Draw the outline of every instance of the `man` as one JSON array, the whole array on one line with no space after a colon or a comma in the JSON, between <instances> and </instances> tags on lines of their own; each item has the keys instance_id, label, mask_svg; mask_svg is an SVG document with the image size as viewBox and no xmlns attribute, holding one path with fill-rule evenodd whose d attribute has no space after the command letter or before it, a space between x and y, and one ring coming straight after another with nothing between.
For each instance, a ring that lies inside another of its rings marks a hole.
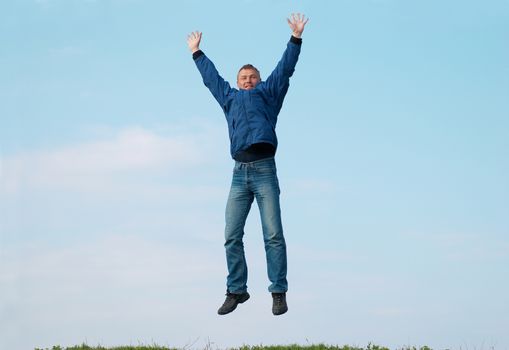
<instances>
[{"instance_id":1,"label":"man","mask_svg":"<svg viewBox=\"0 0 509 350\"><path fill-rule=\"evenodd\" d=\"M289 80L293 73L298 59L302 42L301 36L308 19L298 13L287 20L293 33L282 58L266 81L262 81L258 69L249 64L242 66L237 75L237 90L222 78L209 58L198 48L203 34L197 31L189 34L187 41L197 67L206 85L223 110L227 120L231 145L230 151L235 163L230 192L226 207L225 246L228 271L226 300L217 312L221 315L227 314L235 310L238 304L247 301L250 297L247 291L247 266L244 253L243 239L245 222L254 198L256 198L259 207L265 246L268 277L271 283L268 289L272 293L273 301L272 311L275 316L287 312L286 294L288 287L286 245L282 230L279 198L280 192L274 157L277 149L277 140L275 129L278 115L289 86Z\"/></svg>"}]
</instances>

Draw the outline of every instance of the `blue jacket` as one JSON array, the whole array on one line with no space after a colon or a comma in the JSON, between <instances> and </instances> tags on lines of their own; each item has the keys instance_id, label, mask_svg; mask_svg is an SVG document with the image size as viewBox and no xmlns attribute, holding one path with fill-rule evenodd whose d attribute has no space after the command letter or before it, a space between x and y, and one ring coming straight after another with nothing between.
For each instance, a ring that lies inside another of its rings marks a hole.
<instances>
[{"instance_id":1,"label":"blue jacket","mask_svg":"<svg viewBox=\"0 0 509 350\"><path fill-rule=\"evenodd\" d=\"M270 143L276 150L278 141L275 130L278 115L289 87L289 78L293 75L301 47L301 40L296 38L292 37L281 59L274 70L266 80L258 83L254 89L246 90L232 88L219 74L214 65L207 56L200 51L195 57L195 62L204 82L223 110L228 124L231 155L233 159L236 153L243 150L256 143Z\"/></svg>"}]
</instances>

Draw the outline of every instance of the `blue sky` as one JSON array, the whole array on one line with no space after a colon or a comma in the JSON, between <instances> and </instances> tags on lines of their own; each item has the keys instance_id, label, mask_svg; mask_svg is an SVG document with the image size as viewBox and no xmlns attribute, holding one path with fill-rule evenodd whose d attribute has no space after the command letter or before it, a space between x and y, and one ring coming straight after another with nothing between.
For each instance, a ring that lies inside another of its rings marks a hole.
<instances>
[{"instance_id":1,"label":"blue sky","mask_svg":"<svg viewBox=\"0 0 509 350\"><path fill-rule=\"evenodd\" d=\"M370 342L392 347L427 345L437 349L480 348L509 349L509 284L506 277L509 264L509 45L509 1L464 1L343 0L335 1L258 1L22 0L0 2L0 347L12 350L82 343L110 345L147 343L202 348L209 342L219 348L249 344L327 343L365 346ZM303 36L302 54L278 121L278 172L282 189L283 222L289 250L289 313L278 318L272 316L259 218L255 205L248 220L245 239L251 300L228 317L215 314L223 299L226 268L223 249L223 217L232 168L224 116L203 84L186 45L186 35L195 29L203 31L202 48L231 83L241 65L252 62L266 78L281 56L290 34L285 18L292 12L303 12L311 18Z\"/></svg>"}]
</instances>

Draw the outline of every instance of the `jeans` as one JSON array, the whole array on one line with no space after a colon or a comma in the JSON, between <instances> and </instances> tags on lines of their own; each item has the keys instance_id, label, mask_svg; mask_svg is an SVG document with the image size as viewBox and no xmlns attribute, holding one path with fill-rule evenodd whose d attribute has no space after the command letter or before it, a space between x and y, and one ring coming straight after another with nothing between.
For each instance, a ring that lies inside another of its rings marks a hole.
<instances>
[{"instance_id":1,"label":"jeans","mask_svg":"<svg viewBox=\"0 0 509 350\"><path fill-rule=\"evenodd\" d=\"M225 246L228 271L227 282L227 288L230 293L239 294L247 291L247 283L248 273L244 250L243 239L245 222L253 201L256 198L260 213L266 256L268 277L270 281L269 292L280 293L287 291L287 264L286 245L283 233L279 200L280 190L276 170L275 159L269 158L247 163L235 162L231 187L227 203L225 217L226 222L225 231Z\"/></svg>"}]
</instances>

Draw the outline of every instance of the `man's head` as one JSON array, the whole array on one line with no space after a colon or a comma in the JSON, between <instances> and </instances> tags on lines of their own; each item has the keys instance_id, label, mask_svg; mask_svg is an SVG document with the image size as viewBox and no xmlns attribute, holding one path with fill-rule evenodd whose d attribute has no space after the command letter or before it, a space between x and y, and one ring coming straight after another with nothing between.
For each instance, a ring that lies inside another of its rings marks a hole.
<instances>
[{"instance_id":1,"label":"man's head","mask_svg":"<svg viewBox=\"0 0 509 350\"><path fill-rule=\"evenodd\" d=\"M257 68L250 64L245 64L247 65L242 66L239 71L237 77L237 84L240 89L248 90L253 88L261 81L260 74Z\"/></svg>"}]
</instances>

